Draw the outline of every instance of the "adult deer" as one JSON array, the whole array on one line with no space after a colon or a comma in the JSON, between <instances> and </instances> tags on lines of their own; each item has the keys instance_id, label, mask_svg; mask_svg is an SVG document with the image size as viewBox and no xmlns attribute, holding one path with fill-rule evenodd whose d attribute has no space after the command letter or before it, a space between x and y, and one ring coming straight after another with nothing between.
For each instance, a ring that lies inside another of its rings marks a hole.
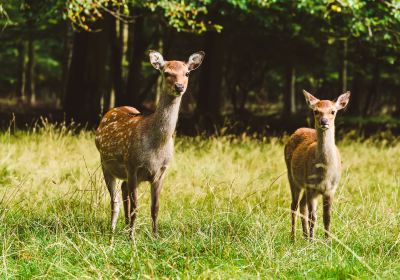
<instances>
[{"instance_id":1,"label":"adult deer","mask_svg":"<svg viewBox=\"0 0 400 280\"><path fill-rule=\"evenodd\" d=\"M158 231L157 222L159 207L159 195L161 190L166 169L173 155L173 136L177 121L181 99L187 88L189 73L199 67L203 60L205 53L200 51L191 55L187 62L179 61L165 61L160 53L151 50L150 55L150 61L154 68L160 71L163 79L162 88L159 104L155 112L149 115L142 115L136 108L124 106L112 109L104 115L96 132L96 145L101 157L101 162L104 178L111 197L111 232L115 231L118 216L120 209L120 202L116 185L116 179L124 180L121 186L125 215L125 222L130 224L130 237L134 238L134 227L137 209L138 186L140 182L147 181L151 182L151 211L153 232L156 236Z\"/></svg>"},{"instance_id":2,"label":"adult deer","mask_svg":"<svg viewBox=\"0 0 400 280\"><path fill-rule=\"evenodd\" d=\"M300 205L300 210L304 237L314 239L314 226L316 222L317 200L318 196L323 195L323 219L325 232L325 236L329 237L330 224L331 218L331 210L334 194L338 185L341 174L341 161L339 152L335 144L335 118L338 111L346 107L349 101L350 95L350 91L339 96L336 101L324 100L320 100L307 92L303 91L307 104L314 111L315 129L305 128L301 128L295 131L285 146L285 160L287 167L292 199L291 209L292 213L292 220L291 237L294 242L295 234L297 210Z\"/></svg>"}]
</instances>

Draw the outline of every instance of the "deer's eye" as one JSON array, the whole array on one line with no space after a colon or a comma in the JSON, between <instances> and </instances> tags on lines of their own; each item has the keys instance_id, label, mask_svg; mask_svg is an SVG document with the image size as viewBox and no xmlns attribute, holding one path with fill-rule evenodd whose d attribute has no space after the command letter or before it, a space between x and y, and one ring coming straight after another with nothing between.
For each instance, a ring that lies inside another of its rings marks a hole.
<instances>
[{"instance_id":1,"label":"deer's eye","mask_svg":"<svg viewBox=\"0 0 400 280\"><path fill-rule=\"evenodd\" d=\"M190 73L191 72L186 72L185 76L188 77L189 77Z\"/></svg>"},{"instance_id":2,"label":"deer's eye","mask_svg":"<svg viewBox=\"0 0 400 280\"><path fill-rule=\"evenodd\" d=\"M314 114L317 115L319 114L319 111L318 110L314 110Z\"/></svg>"},{"instance_id":3,"label":"deer's eye","mask_svg":"<svg viewBox=\"0 0 400 280\"><path fill-rule=\"evenodd\" d=\"M334 111L331 111L332 116L333 115L337 112L333 110Z\"/></svg>"},{"instance_id":4,"label":"deer's eye","mask_svg":"<svg viewBox=\"0 0 400 280\"><path fill-rule=\"evenodd\" d=\"M164 75L166 78L171 77L171 73L167 72L165 72Z\"/></svg>"}]
</instances>

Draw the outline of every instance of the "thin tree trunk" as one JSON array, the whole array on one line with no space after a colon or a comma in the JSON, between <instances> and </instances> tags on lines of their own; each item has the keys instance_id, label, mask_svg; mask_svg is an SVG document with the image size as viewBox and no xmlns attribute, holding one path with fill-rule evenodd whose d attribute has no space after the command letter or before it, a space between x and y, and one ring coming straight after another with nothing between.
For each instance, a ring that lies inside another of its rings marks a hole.
<instances>
[{"instance_id":1,"label":"thin tree trunk","mask_svg":"<svg viewBox=\"0 0 400 280\"><path fill-rule=\"evenodd\" d=\"M235 74L231 75L230 74L234 71L231 71L235 69L233 60L234 56L232 55L227 55L225 65L223 76L224 83L226 88L226 91L232 106L233 111L234 115L239 113L238 102L237 90L237 86L239 83L238 79L239 81L240 76Z\"/></svg>"},{"instance_id":2,"label":"thin tree trunk","mask_svg":"<svg viewBox=\"0 0 400 280\"><path fill-rule=\"evenodd\" d=\"M339 76L340 89L342 93L346 92L348 89L347 82L348 74L348 57L347 59L348 53L348 40L346 39L342 42L341 59L341 63L340 67Z\"/></svg>"},{"instance_id":3,"label":"thin tree trunk","mask_svg":"<svg viewBox=\"0 0 400 280\"><path fill-rule=\"evenodd\" d=\"M396 103L396 107L394 111L393 116L398 118L400 115L400 91L398 90L396 94L396 99L395 97Z\"/></svg>"},{"instance_id":4,"label":"thin tree trunk","mask_svg":"<svg viewBox=\"0 0 400 280\"><path fill-rule=\"evenodd\" d=\"M360 70L355 70L354 77L353 75L352 90L352 94L351 99L352 99L349 105L349 112L353 115L359 115L360 107L359 102L360 104L360 94L362 87L362 73L360 73Z\"/></svg>"},{"instance_id":5,"label":"thin tree trunk","mask_svg":"<svg viewBox=\"0 0 400 280\"><path fill-rule=\"evenodd\" d=\"M101 98L105 93L106 86L105 83L105 69L107 53L107 49L109 36L105 27L101 32L83 32L75 33L74 38L74 44L72 58L70 67L64 107L66 114L67 120L73 119L75 121L83 124L87 123L91 125L96 124L99 119L101 111ZM105 25L101 22L95 29L99 29Z\"/></svg>"},{"instance_id":6,"label":"thin tree trunk","mask_svg":"<svg viewBox=\"0 0 400 280\"><path fill-rule=\"evenodd\" d=\"M18 73L16 94L19 102L24 100L25 96L25 86L26 80L25 82L26 76L26 51L25 44L26 43L22 42L18 44Z\"/></svg>"},{"instance_id":7,"label":"thin tree trunk","mask_svg":"<svg viewBox=\"0 0 400 280\"><path fill-rule=\"evenodd\" d=\"M204 38L205 42L205 46L204 49L206 54L206 58L201 67L201 72L197 105L197 112L201 118L210 118L210 122L220 117L221 115L221 88L223 68L223 58L222 35L214 32L207 32Z\"/></svg>"},{"instance_id":8,"label":"thin tree trunk","mask_svg":"<svg viewBox=\"0 0 400 280\"><path fill-rule=\"evenodd\" d=\"M62 84L61 95L59 101L60 104L65 99L67 83L68 81L68 73L70 65L71 60L72 48L72 43L69 34L69 28L70 28L68 24L65 24L63 28L65 34L64 37L63 47L62 66Z\"/></svg>"},{"instance_id":9,"label":"thin tree trunk","mask_svg":"<svg viewBox=\"0 0 400 280\"><path fill-rule=\"evenodd\" d=\"M110 27L111 57L110 68L112 79L112 85L114 92L115 96L116 106L123 105L123 89L122 66L122 42L120 36L124 34L117 29L117 25L121 30L121 23L117 24L117 21L120 21L117 18L110 16ZM110 95L105 96L104 109L108 110L110 106Z\"/></svg>"},{"instance_id":10,"label":"thin tree trunk","mask_svg":"<svg viewBox=\"0 0 400 280\"><path fill-rule=\"evenodd\" d=\"M363 115L365 116L370 114L373 110L373 106L377 98L379 85L380 77L380 63L378 59L375 60L373 71L373 75L370 87L369 86L369 91L367 92L366 101L364 105L363 111Z\"/></svg>"},{"instance_id":11,"label":"thin tree trunk","mask_svg":"<svg viewBox=\"0 0 400 280\"><path fill-rule=\"evenodd\" d=\"M72 119L77 122L82 122L84 123L88 121L89 117L86 111L87 108L93 112L97 111L100 112L100 104L93 104L93 100L88 104L90 97L88 96L86 76L86 69L87 67L86 58L89 54L89 34L85 32L74 33L72 58L69 70L68 79L64 104L64 109L68 122Z\"/></svg>"},{"instance_id":12,"label":"thin tree trunk","mask_svg":"<svg viewBox=\"0 0 400 280\"><path fill-rule=\"evenodd\" d=\"M295 93L296 75L296 71L294 66L290 65L287 69L286 78L286 86L284 98L284 113L290 115L296 113L296 101L295 97L296 91Z\"/></svg>"},{"instance_id":13,"label":"thin tree trunk","mask_svg":"<svg viewBox=\"0 0 400 280\"><path fill-rule=\"evenodd\" d=\"M239 112L243 113L244 111L245 113L245 105L246 105L249 94L249 89L247 86L245 89L241 89L240 91L242 96L241 97L240 106L239 104L240 108L239 106Z\"/></svg>"},{"instance_id":14,"label":"thin tree trunk","mask_svg":"<svg viewBox=\"0 0 400 280\"><path fill-rule=\"evenodd\" d=\"M366 58L364 46L360 42L356 42L355 46L357 55L354 64L354 71L352 85L352 92L351 101L349 105L349 113L355 116L359 116L362 109L360 105L362 101L363 83L365 79L365 71L366 67L365 56Z\"/></svg>"},{"instance_id":15,"label":"thin tree trunk","mask_svg":"<svg viewBox=\"0 0 400 280\"><path fill-rule=\"evenodd\" d=\"M232 86L229 86L228 90L230 94L232 106L233 106L233 110L235 114L238 114L239 110L237 103L236 86L234 85L230 85Z\"/></svg>"},{"instance_id":16,"label":"thin tree trunk","mask_svg":"<svg viewBox=\"0 0 400 280\"><path fill-rule=\"evenodd\" d=\"M158 75L156 85L156 90L155 103L158 107L158 105L160 98L162 90L162 76L160 75ZM160 36L158 43L158 50L160 53L164 53L164 47L163 36Z\"/></svg>"},{"instance_id":17,"label":"thin tree trunk","mask_svg":"<svg viewBox=\"0 0 400 280\"><path fill-rule=\"evenodd\" d=\"M25 89L27 101L29 103L34 103L36 98L35 89L35 83L34 79L35 73L34 71L35 67L35 60L34 43L33 38L29 38L28 40L27 49L27 57L28 57L26 70Z\"/></svg>"},{"instance_id":18,"label":"thin tree trunk","mask_svg":"<svg viewBox=\"0 0 400 280\"><path fill-rule=\"evenodd\" d=\"M142 78L141 71L147 45L144 34L144 15L141 16L137 16L132 29L130 33L131 39L129 40L132 44L131 48L133 48L132 55L129 62L129 69L128 76L125 103L137 107L141 107L140 100L140 90L142 86Z\"/></svg>"},{"instance_id":19,"label":"thin tree trunk","mask_svg":"<svg viewBox=\"0 0 400 280\"><path fill-rule=\"evenodd\" d=\"M290 86L290 109L292 114L296 113L296 94L295 96L296 90L295 86L296 84L296 72L295 67L292 67L291 73Z\"/></svg>"}]
</instances>

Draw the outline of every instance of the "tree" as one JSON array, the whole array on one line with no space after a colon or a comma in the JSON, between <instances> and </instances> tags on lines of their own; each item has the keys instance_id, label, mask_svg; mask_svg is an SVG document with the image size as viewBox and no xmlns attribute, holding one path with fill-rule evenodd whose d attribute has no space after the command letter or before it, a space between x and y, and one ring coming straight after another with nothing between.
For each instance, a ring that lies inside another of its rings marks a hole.
<instances>
[{"instance_id":1,"label":"tree","mask_svg":"<svg viewBox=\"0 0 400 280\"><path fill-rule=\"evenodd\" d=\"M100 100L103 95L106 88L105 84L106 64L106 60L108 49L108 40L109 36L108 31L103 21L98 23L98 27L103 29L97 32L76 32L74 36L74 44L68 80L64 105L64 109L68 120L72 119L77 122L82 123L88 123L92 125L97 123L101 112Z\"/></svg>"}]
</instances>

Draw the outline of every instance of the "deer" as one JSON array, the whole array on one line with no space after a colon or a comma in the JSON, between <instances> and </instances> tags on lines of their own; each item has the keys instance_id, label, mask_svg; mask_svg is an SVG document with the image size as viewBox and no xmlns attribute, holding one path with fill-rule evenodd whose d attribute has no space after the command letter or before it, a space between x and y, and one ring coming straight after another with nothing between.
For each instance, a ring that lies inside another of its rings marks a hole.
<instances>
[{"instance_id":1,"label":"deer","mask_svg":"<svg viewBox=\"0 0 400 280\"><path fill-rule=\"evenodd\" d=\"M157 221L159 209L159 197L167 167L173 156L174 148L174 134L177 122L182 97L188 87L189 74L200 66L206 53L199 51L190 56L187 62L174 60L166 61L160 53L155 51L149 51L150 64L161 73L162 83L159 103L154 113L150 114L141 114L136 108L125 106L113 108L104 115L96 131L95 138L95 144L100 154L101 164L105 183L111 198L111 242L115 231L120 208L120 202L116 185L116 179L122 180L121 189L126 224L129 224L129 237L134 240L134 228L138 205L138 187L141 182L150 182L151 188L151 206L152 228L153 234L157 237L158 229Z\"/></svg>"},{"instance_id":2,"label":"deer","mask_svg":"<svg viewBox=\"0 0 400 280\"><path fill-rule=\"evenodd\" d=\"M330 234L331 212L334 195L339 183L341 175L341 159L339 151L335 144L335 118L338 111L346 107L349 101L350 95L350 91L339 96L335 101L327 100L320 100L308 92L303 90L306 102L308 106L313 112L315 123L315 129L307 128L299 128L292 134L284 148L284 154L291 193L291 240L295 242L296 220L298 207L300 208L303 236L311 241L314 239L314 228L317 218L317 198L322 195L323 201L323 220L325 237L329 238Z\"/></svg>"}]
</instances>

